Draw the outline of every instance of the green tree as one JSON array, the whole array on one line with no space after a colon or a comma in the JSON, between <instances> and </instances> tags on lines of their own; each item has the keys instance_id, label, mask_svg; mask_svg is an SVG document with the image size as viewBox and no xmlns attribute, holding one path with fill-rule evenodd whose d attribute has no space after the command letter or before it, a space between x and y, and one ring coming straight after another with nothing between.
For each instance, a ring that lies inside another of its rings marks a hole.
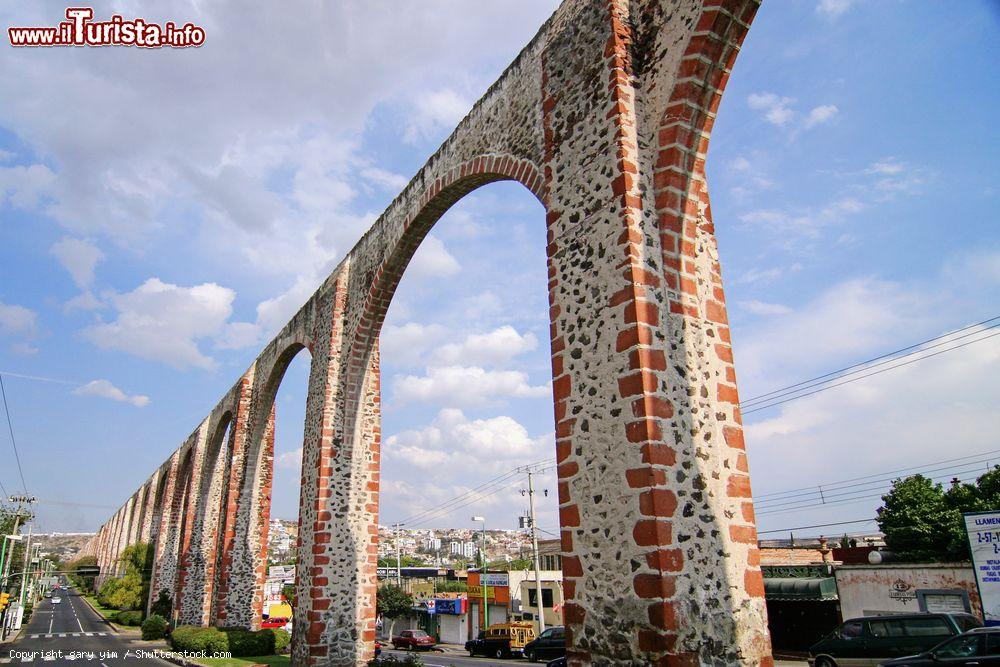
<instances>
[{"instance_id":1,"label":"green tree","mask_svg":"<svg viewBox=\"0 0 1000 667\"><path fill-rule=\"evenodd\" d=\"M435 589L439 592L466 592L468 589L467 583L460 581L446 581L436 584Z\"/></svg>"},{"instance_id":2,"label":"green tree","mask_svg":"<svg viewBox=\"0 0 1000 667\"><path fill-rule=\"evenodd\" d=\"M378 588L376 599L376 614L384 619L390 619L392 623L389 631L392 635L392 626L397 618L410 614L412 610L413 602L412 596L401 588L393 584L386 584Z\"/></svg>"},{"instance_id":3,"label":"green tree","mask_svg":"<svg viewBox=\"0 0 1000 667\"><path fill-rule=\"evenodd\" d=\"M946 490L941 485L922 475L915 475L894 481L891 489L883 498L883 506L877 511L877 522L885 537L887 546L903 561L918 562L959 561L968 559L967 541L962 513L995 509L1000 508L1000 467L994 467L972 483L955 483Z\"/></svg>"},{"instance_id":4,"label":"green tree","mask_svg":"<svg viewBox=\"0 0 1000 667\"><path fill-rule=\"evenodd\" d=\"M877 511L877 522L885 537L886 544L902 561L929 562L942 560L946 554L951 540L952 512L945 502L942 486L921 475L915 475L907 478L894 481L891 490L883 498L883 506Z\"/></svg>"},{"instance_id":5,"label":"green tree","mask_svg":"<svg viewBox=\"0 0 1000 667\"><path fill-rule=\"evenodd\" d=\"M419 567L426 566L426 563L421 559L419 557L407 555L403 555L400 559L400 567ZM395 568L397 564L396 558L394 557L380 557L376 566L386 568Z\"/></svg>"}]
</instances>

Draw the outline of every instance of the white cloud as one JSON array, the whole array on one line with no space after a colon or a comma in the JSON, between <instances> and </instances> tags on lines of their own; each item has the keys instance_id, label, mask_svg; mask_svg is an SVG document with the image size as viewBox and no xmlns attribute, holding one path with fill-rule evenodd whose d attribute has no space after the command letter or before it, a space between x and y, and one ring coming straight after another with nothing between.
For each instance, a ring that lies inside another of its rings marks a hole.
<instances>
[{"instance_id":1,"label":"white cloud","mask_svg":"<svg viewBox=\"0 0 1000 667\"><path fill-rule=\"evenodd\" d=\"M772 92L751 93L747 99L747 103L750 108L763 113L765 120L774 125L781 127L793 127L792 121L795 120L792 136L796 135L801 129L809 129L829 121L836 116L839 110L835 105L831 104L820 105L815 107L803 118L792 107L796 102L795 98L780 96ZM749 163L743 164L738 161L734 168L749 168Z\"/></svg>"},{"instance_id":2,"label":"white cloud","mask_svg":"<svg viewBox=\"0 0 1000 667\"><path fill-rule=\"evenodd\" d=\"M751 269L744 272L736 277L735 282L739 284L766 283L772 282L785 273L782 267L776 266L766 269Z\"/></svg>"},{"instance_id":3,"label":"white cloud","mask_svg":"<svg viewBox=\"0 0 1000 667\"><path fill-rule=\"evenodd\" d=\"M32 336L37 331L37 313L27 307L0 302L0 334L14 336Z\"/></svg>"},{"instance_id":4,"label":"white cloud","mask_svg":"<svg viewBox=\"0 0 1000 667\"><path fill-rule=\"evenodd\" d=\"M412 143L431 138L436 134L451 128L461 120L471 108L473 102L450 89L441 89L422 94L415 101L415 105L408 116L404 137L407 142Z\"/></svg>"},{"instance_id":5,"label":"white cloud","mask_svg":"<svg viewBox=\"0 0 1000 667\"><path fill-rule=\"evenodd\" d=\"M95 245L87 240L68 237L64 237L50 248L50 252L58 259L60 263L70 274L75 284L82 289L88 288L93 283L95 267L106 255Z\"/></svg>"},{"instance_id":6,"label":"white cloud","mask_svg":"<svg viewBox=\"0 0 1000 667\"><path fill-rule=\"evenodd\" d=\"M380 351L382 359L390 360L393 365L404 365L417 363L428 350L432 346L441 341L447 333L447 329L443 325L433 324L426 325L416 322L408 322L402 325L385 324L381 330L380 339Z\"/></svg>"},{"instance_id":7,"label":"white cloud","mask_svg":"<svg viewBox=\"0 0 1000 667\"><path fill-rule=\"evenodd\" d=\"M811 110L806 118L804 125L806 129L808 129L831 120L839 111L835 105L829 104L815 107Z\"/></svg>"},{"instance_id":8,"label":"white cloud","mask_svg":"<svg viewBox=\"0 0 1000 667\"><path fill-rule=\"evenodd\" d=\"M360 175L367 180L387 190L396 191L402 190L408 183L409 179L404 176L376 167L368 167L361 170Z\"/></svg>"},{"instance_id":9,"label":"white cloud","mask_svg":"<svg viewBox=\"0 0 1000 667\"><path fill-rule=\"evenodd\" d=\"M878 161L871 165L866 171L868 173L887 176L892 176L901 173L905 168L903 164L890 157Z\"/></svg>"},{"instance_id":10,"label":"white cloud","mask_svg":"<svg viewBox=\"0 0 1000 667\"><path fill-rule=\"evenodd\" d=\"M395 378L393 385L395 399L405 402L439 402L450 405L467 406L486 405L505 398L549 397L551 391L548 385L530 385L526 374L520 371L488 370L478 367L449 366L429 368L424 376L409 375Z\"/></svg>"},{"instance_id":11,"label":"white cloud","mask_svg":"<svg viewBox=\"0 0 1000 667\"><path fill-rule=\"evenodd\" d=\"M748 96L747 101L750 108L756 110L763 111L765 119L769 122L775 125L782 126L788 123L794 115L794 111L788 106L795 102L794 98L784 97L779 96L773 93L766 92L764 93L753 93Z\"/></svg>"},{"instance_id":12,"label":"white cloud","mask_svg":"<svg viewBox=\"0 0 1000 667\"><path fill-rule=\"evenodd\" d=\"M520 463L542 459L552 455L554 444L551 436L531 437L523 425L509 416L499 416L486 419L468 419L461 410L448 408L440 411L432 424L420 429L407 430L386 438L383 452L386 456L421 469L438 470L473 459L493 469L504 469Z\"/></svg>"},{"instance_id":13,"label":"white cloud","mask_svg":"<svg viewBox=\"0 0 1000 667\"><path fill-rule=\"evenodd\" d=\"M56 179L55 175L47 166L40 164L26 166L0 167L0 211L7 204L20 209L32 209L40 205L43 200L49 194Z\"/></svg>"},{"instance_id":14,"label":"white cloud","mask_svg":"<svg viewBox=\"0 0 1000 667\"><path fill-rule=\"evenodd\" d=\"M89 290L85 290L76 296L67 301L64 307L64 311L68 313L78 310L88 311L91 310L97 310L105 307L105 304Z\"/></svg>"},{"instance_id":15,"label":"white cloud","mask_svg":"<svg viewBox=\"0 0 1000 667\"><path fill-rule=\"evenodd\" d=\"M406 276L415 276L420 279L445 277L457 274L461 269L459 262L447 249L442 241L432 236L428 236L421 243L410 262L406 270Z\"/></svg>"},{"instance_id":16,"label":"white cloud","mask_svg":"<svg viewBox=\"0 0 1000 667\"><path fill-rule=\"evenodd\" d=\"M778 316L790 314L794 311L785 305L772 303L763 302L758 300L749 300L739 302L739 306L743 309L753 314L765 316Z\"/></svg>"},{"instance_id":17,"label":"white cloud","mask_svg":"<svg viewBox=\"0 0 1000 667\"><path fill-rule=\"evenodd\" d=\"M482 365L486 364L495 365L503 363L518 355L536 349L538 344L537 338L531 333L519 334L512 326L504 326L483 334L472 334L460 343L449 343L438 348L432 356L433 362L443 365Z\"/></svg>"},{"instance_id":18,"label":"white cloud","mask_svg":"<svg viewBox=\"0 0 1000 667\"><path fill-rule=\"evenodd\" d=\"M794 374L809 373L812 369L825 371L843 361L854 361L856 356L885 347L888 342L911 337L907 332L924 330L933 317L926 309L926 298L904 288L897 283L871 278L858 278L833 285L793 313L781 317L764 320L747 332L740 332L736 346L740 363L738 369L746 387L751 387L754 393L768 391L785 380L795 381ZM821 359L825 368L814 368ZM765 377L768 387L762 387Z\"/></svg>"},{"instance_id":19,"label":"white cloud","mask_svg":"<svg viewBox=\"0 0 1000 667\"><path fill-rule=\"evenodd\" d=\"M84 329L83 335L99 347L120 350L139 357L168 364L177 368L195 367L213 368L215 361L200 351L199 340L215 337L226 331L227 320L231 314L235 292L212 282L190 287L182 287L151 278L131 292L111 295L110 300L117 312L115 320L93 325Z\"/></svg>"},{"instance_id":20,"label":"white cloud","mask_svg":"<svg viewBox=\"0 0 1000 667\"><path fill-rule=\"evenodd\" d=\"M129 395L104 378L92 381L73 390L72 394L83 396L95 396L121 402L126 402L138 407L144 407L149 404L150 400L148 396L136 394L137 395Z\"/></svg>"},{"instance_id":21,"label":"white cloud","mask_svg":"<svg viewBox=\"0 0 1000 667\"><path fill-rule=\"evenodd\" d=\"M300 471L302 466L302 447L291 451L280 453L275 457L274 462L275 467L289 470Z\"/></svg>"},{"instance_id":22,"label":"white cloud","mask_svg":"<svg viewBox=\"0 0 1000 667\"><path fill-rule=\"evenodd\" d=\"M848 10L854 4L856 0L820 0L816 7L816 12L830 18L837 18Z\"/></svg>"}]
</instances>

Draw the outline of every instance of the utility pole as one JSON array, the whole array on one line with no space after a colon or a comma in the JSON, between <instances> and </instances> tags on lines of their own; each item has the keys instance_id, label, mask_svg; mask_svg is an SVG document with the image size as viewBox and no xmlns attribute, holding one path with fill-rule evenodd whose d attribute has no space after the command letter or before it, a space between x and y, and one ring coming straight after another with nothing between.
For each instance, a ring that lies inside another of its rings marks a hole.
<instances>
[{"instance_id":1,"label":"utility pole","mask_svg":"<svg viewBox=\"0 0 1000 667\"><path fill-rule=\"evenodd\" d=\"M540 572L538 546L535 512L533 497L533 472L527 468L529 506L531 535L532 537L533 561L535 576L536 597L538 613L537 615L540 635L545 629L544 610Z\"/></svg>"},{"instance_id":2,"label":"utility pole","mask_svg":"<svg viewBox=\"0 0 1000 667\"><path fill-rule=\"evenodd\" d=\"M395 523L393 524L396 552L396 558L397 562L396 571L396 581L397 587L401 588L401 555L399 541L399 529L405 524L401 523Z\"/></svg>"},{"instance_id":3,"label":"utility pole","mask_svg":"<svg viewBox=\"0 0 1000 667\"><path fill-rule=\"evenodd\" d=\"M22 518L30 521L33 516L30 510L30 504L35 503L35 497L26 495L10 496L9 502L18 504L14 517L14 524L10 539L19 541L18 532ZM14 546L12 545L9 552L4 551L0 558L0 580L2 584L0 590L6 589L9 583L8 579L13 558ZM8 621L10 620L10 605L4 609L0 624L0 638L5 639L7 634ZM24 504L29 504L29 511L24 514L23 509ZM4 535L4 546L8 538ZM26 545L26 554L29 552ZM22 594L23 592L23 579L22 581Z\"/></svg>"}]
</instances>

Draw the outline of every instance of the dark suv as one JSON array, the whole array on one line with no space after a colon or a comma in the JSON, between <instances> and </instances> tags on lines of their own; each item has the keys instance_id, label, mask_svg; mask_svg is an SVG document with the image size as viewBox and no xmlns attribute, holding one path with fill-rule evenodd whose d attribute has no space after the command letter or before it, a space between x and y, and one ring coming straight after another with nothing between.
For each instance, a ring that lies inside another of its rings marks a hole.
<instances>
[{"instance_id":1,"label":"dark suv","mask_svg":"<svg viewBox=\"0 0 1000 667\"><path fill-rule=\"evenodd\" d=\"M933 613L865 617L850 619L810 648L809 664L813 667L848 667L876 665L886 660L923 653L949 638L982 625L977 618L969 614Z\"/></svg>"},{"instance_id":2,"label":"dark suv","mask_svg":"<svg viewBox=\"0 0 1000 667\"><path fill-rule=\"evenodd\" d=\"M543 659L551 659L565 656L565 629L561 626L557 626L546 629L537 638L526 644L523 650L524 657L533 662Z\"/></svg>"}]
</instances>

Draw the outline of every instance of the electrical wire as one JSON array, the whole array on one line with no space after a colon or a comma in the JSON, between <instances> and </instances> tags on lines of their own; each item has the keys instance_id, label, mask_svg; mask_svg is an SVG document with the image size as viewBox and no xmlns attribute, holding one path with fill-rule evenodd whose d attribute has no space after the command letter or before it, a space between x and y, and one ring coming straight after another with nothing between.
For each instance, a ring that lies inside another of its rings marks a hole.
<instances>
[{"instance_id":1,"label":"electrical wire","mask_svg":"<svg viewBox=\"0 0 1000 667\"><path fill-rule=\"evenodd\" d=\"M740 407L749 406L754 403L758 403L773 396L798 387L809 388L802 385L811 385L832 376L837 376L852 369L867 366L871 368L915 354L947 343L956 341L986 330L998 327L1000 323L943 342L927 347L922 346L950 337L957 333L981 326L1000 319L999 315L977 323L969 325L906 347L871 358L831 372L784 387L741 401ZM898 357L894 356L898 354L916 348L923 349ZM888 357L894 357L874 366L867 365Z\"/></svg>"},{"instance_id":2,"label":"electrical wire","mask_svg":"<svg viewBox=\"0 0 1000 667\"><path fill-rule=\"evenodd\" d=\"M0 374L0 394L2 397L12 446L14 453L17 466L25 495L28 495L28 492L16 444L9 410L4 387L3 382L2 374Z\"/></svg>"},{"instance_id":3,"label":"electrical wire","mask_svg":"<svg viewBox=\"0 0 1000 667\"><path fill-rule=\"evenodd\" d=\"M822 507L827 507L858 502L869 499L880 498L888 492L889 487L874 493L868 492L864 492L860 495L843 498L824 503L820 502L804 503L793 507L781 508L766 508L762 511L755 513L759 516L792 512L797 511ZM930 481L945 481L955 473L949 473L945 475L930 477Z\"/></svg>"},{"instance_id":4,"label":"electrical wire","mask_svg":"<svg viewBox=\"0 0 1000 667\"><path fill-rule=\"evenodd\" d=\"M800 491L812 492L819 487L832 489L853 482L869 479L895 475L906 472L910 472L954 462L986 457L993 458L1000 456L1000 449L964 456L946 459L916 466L912 466L838 481L820 484L761 495L755 495L755 499L758 500L791 494L797 495Z\"/></svg>"},{"instance_id":5,"label":"electrical wire","mask_svg":"<svg viewBox=\"0 0 1000 667\"><path fill-rule=\"evenodd\" d=\"M400 523L409 524L417 521L426 522L429 518L455 511L482 498L492 495L501 490L500 486L512 478L520 474L520 468L514 468L492 479L441 504L427 509L405 518ZM551 459L544 459L527 465L536 466L547 462ZM493 486L498 488L490 490Z\"/></svg>"},{"instance_id":6,"label":"electrical wire","mask_svg":"<svg viewBox=\"0 0 1000 667\"><path fill-rule=\"evenodd\" d=\"M875 522L876 518L870 518L868 519L863 519L837 522L795 527L776 529L765 531L757 531L759 535L789 532L799 530L803 530L817 528L864 523Z\"/></svg>"},{"instance_id":7,"label":"electrical wire","mask_svg":"<svg viewBox=\"0 0 1000 667\"><path fill-rule=\"evenodd\" d=\"M836 498L860 492L875 490L871 488L857 488L861 487L873 487L878 488L889 482L894 481L899 476L891 476L865 482L831 488L823 487L822 489L818 487L810 494L814 500L818 500L822 504L828 504L829 499ZM930 476L934 473L942 473L948 470L947 475L956 475L979 470L984 463L988 463L988 458L980 461L970 461L962 464L924 470L920 473ZM781 498L760 501L757 506L769 508L792 505L802 503L806 499L801 497L797 499Z\"/></svg>"},{"instance_id":8,"label":"electrical wire","mask_svg":"<svg viewBox=\"0 0 1000 667\"><path fill-rule=\"evenodd\" d=\"M818 389L762 405L756 406L749 410L741 412L745 415L773 407L819 393L863 379L871 377L921 361L998 336L1000 332L993 334L933 353L870 373L825 386Z\"/></svg>"}]
</instances>

